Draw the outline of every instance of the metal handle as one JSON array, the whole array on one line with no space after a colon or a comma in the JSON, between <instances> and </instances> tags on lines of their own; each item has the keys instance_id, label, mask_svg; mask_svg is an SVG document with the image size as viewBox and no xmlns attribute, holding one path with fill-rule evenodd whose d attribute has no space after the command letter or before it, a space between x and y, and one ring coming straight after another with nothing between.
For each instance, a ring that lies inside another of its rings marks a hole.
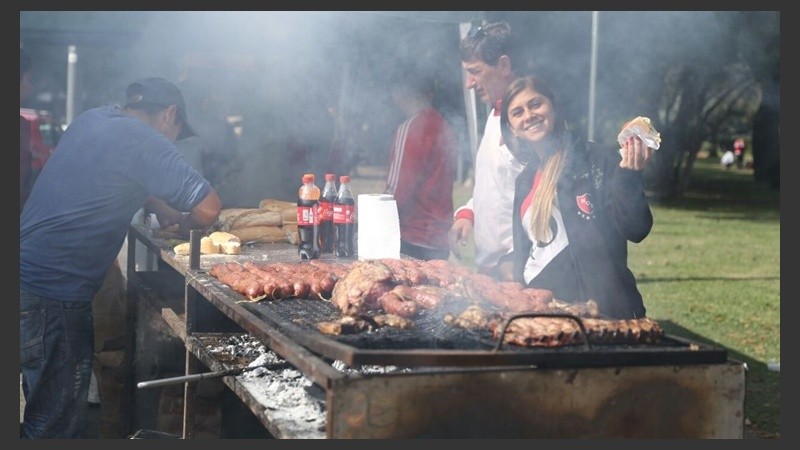
<instances>
[{"instance_id":1,"label":"metal handle","mask_svg":"<svg viewBox=\"0 0 800 450\"><path fill-rule=\"evenodd\" d=\"M198 381L204 379L217 378L240 373L248 368L234 368L225 370L213 372L209 372L189 375L173 377L156 380L146 381L137 383L137 388L141 389L146 388L158 387L175 384Z\"/></svg>"},{"instance_id":2,"label":"metal handle","mask_svg":"<svg viewBox=\"0 0 800 450\"><path fill-rule=\"evenodd\" d=\"M591 345L584 325L581 319L576 316L570 314L550 313L523 313L519 314L513 315L507 319L501 330L498 343L496 345L493 351L496 352L502 348L504 337L508 327L513 320L526 317L535 318L539 317L548 318L565 318L573 320L577 323L584 340L585 347L591 350Z\"/></svg>"},{"instance_id":3,"label":"metal handle","mask_svg":"<svg viewBox=\"0 0 800 450\"><path fill-rule=\"evenodd\" d=\"M288 363L282 362L277 363L266 364L250 367L247 366L228 369L219 371L180 376L141 382L137 383L137 388L142 389L146 388L159 387L174 384L197 381L205 379L218 378L233 375L237 375L243 372L253 370L259 368L265 368L268 370L273 370L285 367L288 367Z\"/></svg>"}]
</instances>

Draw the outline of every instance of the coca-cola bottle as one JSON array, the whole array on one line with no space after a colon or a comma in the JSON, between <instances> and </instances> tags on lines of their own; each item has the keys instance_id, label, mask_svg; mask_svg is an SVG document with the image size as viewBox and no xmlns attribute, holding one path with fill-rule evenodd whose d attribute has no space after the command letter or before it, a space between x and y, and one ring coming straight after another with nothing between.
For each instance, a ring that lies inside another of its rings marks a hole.
<instances>
[{"instance_id":1,"label":"coca-cola bottle","mask_svg":"<svg viewBox=\"0 0 800 450\"><path fill-rule=\"evenodd\" d=\"M335 174L327 173L325 176L325 182L319 202L319 219L318 242L320 253L333 253L334 234L333 215L333 208L337 195L337 191L335 179Z\"/></svg>"},{"instance_id":2,"label":"coca-cola bottle","mask_svg":"<svg viewBox=\"0 0 800 450\"><path fill-rule=\"evenodd\" d=\"M355 205L355 201L350 186L350 176L341 176L339 180L340 184L333 210L333 221L335 229L335 255L339 257L351 257L355 256L355 247L354 236L356 224Z\"/></svg>"},{"instance_id":3,"label":"coca-cola bottle","mask_svg":"<svg viewBox=\"0 0 800 450\"><path fill-rule=\"evenodd\" d=\"M320 189L315 183L315 175L309 173L302 176L303 183L299 189L297 207L297 223L299 238L299 254L302 259L315 259L319 257L318 236L318 228L319 224L318 211L320 193Z\"/></svg>"}]
</instances>

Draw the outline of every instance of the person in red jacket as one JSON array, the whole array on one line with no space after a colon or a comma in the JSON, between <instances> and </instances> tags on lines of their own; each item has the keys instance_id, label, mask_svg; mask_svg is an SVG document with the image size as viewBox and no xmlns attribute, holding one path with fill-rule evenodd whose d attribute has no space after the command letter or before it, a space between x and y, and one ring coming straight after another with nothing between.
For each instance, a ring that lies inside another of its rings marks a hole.
<instances>
[{"instance_id":1,"label":"person in red jacket","mask_svg":"<svg viewBox=\"0 0 800 450\"><path fill-rule=\"evenodd\" d=\"M740 137L735 140L733 144L733 151L735 158L736 165L740 169L744 167L744 159L745 143L744 139Z\"/></svg>"},{"instance_id":2,"label":"person in red jacket","mask_svg":"<svg viewBox=\"0 0 800 450\"><path fill-rule=\"evenodd\" d=\"M397 77L391 87L392 100L407 119L394 130L386 184L384 193L393 195L397 204L401 237L401 254L425 260L436 259L446 259L450 256L448 233L453 221L453 186L456 174L456 159L457 152L455 136L446 120L432 105L434 90L432 79L423 75L408 73Z\"/></svg>"}]
</instances>

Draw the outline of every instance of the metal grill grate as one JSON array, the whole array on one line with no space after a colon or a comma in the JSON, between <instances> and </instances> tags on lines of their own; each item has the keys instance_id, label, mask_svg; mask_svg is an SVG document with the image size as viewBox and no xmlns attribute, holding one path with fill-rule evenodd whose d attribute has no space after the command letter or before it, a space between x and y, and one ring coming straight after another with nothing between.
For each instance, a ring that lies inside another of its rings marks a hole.
<instances>
[{"instance_id":1,"label":"metal grill grate","mask_svg":"<svg viewBox=\"0 0 800 450\"><path fill-rule=\"evenodd\" d=\"M413 325L405 330L387 326L355 334L329 335L319 332L316 326L319 322L336 320L341 317L341 313L331 302L299 299L284 299L277 301L266 301L245 304L247 309L265 320L277 319L285 325L292 324L304 332L313 334L325 339L331 339L361 349L384 349L389 350L412 349L444 349L489 350L495 345L488 330L474 331L449 325L444 322L444 316L449 313L458 315L467 305L454 306L432 310L422 310L412 319Z\"/></svg>"}]
</instances>

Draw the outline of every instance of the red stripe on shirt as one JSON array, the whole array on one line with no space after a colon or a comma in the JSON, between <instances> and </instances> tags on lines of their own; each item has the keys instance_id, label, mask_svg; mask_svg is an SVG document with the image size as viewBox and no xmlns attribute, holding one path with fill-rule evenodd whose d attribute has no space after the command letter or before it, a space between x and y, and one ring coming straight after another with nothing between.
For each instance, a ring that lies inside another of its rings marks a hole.
<instances>
[{"instance_id":1,"label":"red stripe on shirt","mask_svg":"<svg viewBox=\"0 0 800 450\"><path fill-rule=\"evenodd\" d=\"M526 211L529 209L538 187L541 179L541 170L537 170L530 190L528 194L523 201L520 207L520 217L524 217Z\"/></svg>"}]
</instances>

